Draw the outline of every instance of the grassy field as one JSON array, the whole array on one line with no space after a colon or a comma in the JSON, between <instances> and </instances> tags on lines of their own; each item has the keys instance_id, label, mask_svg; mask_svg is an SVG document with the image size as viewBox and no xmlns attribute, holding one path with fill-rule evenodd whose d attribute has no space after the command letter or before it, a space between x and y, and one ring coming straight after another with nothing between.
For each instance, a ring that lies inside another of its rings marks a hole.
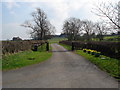
<instances>
[{"instance_id":1,"label":"grassy field","mask_svg":"<svg viewBox=\"0 0 120 90\"><path fill-rule=\"evenodd\" d=\"M104 36L104 40L102 41L109 41L116 42L120 42L120 35L117 35L113 36Z\"/></svg>"},{"instance_id":2,"label":"grassy field","mask_svg":"<svg viewBox=\"0 0 120 90\"><path fill-rule=\"evenodd\" d=\"M52 56L52 52L47 52L45 48L46 46L47 45L43 45L43 46L38 48L38 51L34 51L28 50L30 51L25 51L14 54L3 56L2 61L2 70L6 70L15 69L25 66L33 64L39 63L46 60ZM51 51L51 46L50 49Z\"/></svg>"},{"instance_id":3,"label":"grassy field","mask_svg":"<svg viewBox=\"0 0 120 90\"><path fill-rule=\"evenodd\" d=\"M67 38L56 37L48 40L50 44L53 43L59 43L59 41L67 40Z\"/></svg>"},{"instance_id":4,"label":"grassy field","mask_svg":"<svg viewBox=\"0 0 120 90\"><path fill-rule=\"evenodd\" d=\"M120 81L120 70L119 72L120 69L120 65L119 67L120 61L120 60L115 59L111 58L101 55L100 57L96 57L90 54L86 53L81 50L77 50L74 52L82 56L96 65L102 70L107 72L109 74L114 77L118 80ZM68 49L72 48L71 47L71 46L60 44L61 45L65 48Z\"/></svg>"},{"instance_id":5,"label":"grassy field","mask_svg":"<svg viewBox=\"0 0 120 90\"><path fill-rule=\"evenodd\" d=\"M105 36L104 39L109 39L114 38L118 38L120 35L115 35L117 36Z\"/></svg>"},{"instance_id":6,"label":"grassy field","mask_svg":"<svg viewBox=\"0 0 120 90\"><path fill-rule=\"evenodd\" d=\"M115 35L117 36L105 36L104 39L106 41L120 41L120 35Z\"/></svg>"},{"instance_id":7,"label":"grassy field","mask_svg":"<svg viewBox=\"0 0 120 90\"><path fill-rule=\"evenodd\" d=\"M120 42L120 35L116 35L114 36L104 36L102 41L106 41L115 42ZM92 38L92 41L99 41L99 39L97 38Z\"/></svg>"}]
</instances>

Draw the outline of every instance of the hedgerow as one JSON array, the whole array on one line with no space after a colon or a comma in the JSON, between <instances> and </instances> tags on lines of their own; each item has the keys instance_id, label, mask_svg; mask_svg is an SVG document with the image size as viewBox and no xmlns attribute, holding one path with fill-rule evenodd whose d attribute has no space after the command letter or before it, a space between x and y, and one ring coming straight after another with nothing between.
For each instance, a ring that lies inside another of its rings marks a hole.
<instances>
[{"instance_id":1,"label":"hedgerow","mask_svg":"<svg viewBox=\"0 0 120 90\"><path fill-rule=\"evenodd\" d=\"M37 40L23 40L21 41L2 41L2 54L15 53L21 51L25 51L31 49L34 44L38 44L41 45L45 43L47 41Z\"/></svg>"},{"instance_id":2,"label":"hedgerow","mask_svg":"<svg viewBox=\"0 0 120 90\"><path fill-rule=\"evenodd\" d=\"M120 59L120 42L101 42L93 41L89 42L75 41L74 42L68 41L60 41L59 43L68 45L72 45L72 42L75 48L75 50L78 50L86 48L87 49L98 50L96 51L102 52L100 53L106 56L108 56L112 58Z\"/></svg>"}]
</instances>

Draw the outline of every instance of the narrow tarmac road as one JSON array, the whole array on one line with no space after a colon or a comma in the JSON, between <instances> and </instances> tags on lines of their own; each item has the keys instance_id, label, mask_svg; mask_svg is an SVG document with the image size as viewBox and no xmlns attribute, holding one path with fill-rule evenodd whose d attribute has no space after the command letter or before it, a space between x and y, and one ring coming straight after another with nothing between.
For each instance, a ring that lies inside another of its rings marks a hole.
<instances>
[{"instance_id":1,"label":"narrow tarmac road","mask_svg":"<svg viewBox=\"0 0 120 90\"><path fill-rule=\"evenodd\" d=\"M3 88L118 88L118 83L115 79L111 77L107 74L99 69L93 64L86 60L82 57L72 52L68 51L61 46L57 44L52 44L52 49L53 47L52 53L53 51L53 55L50 59L38 64L33 65L21 68L16 70L12 70L4 72L3 73Z\"/></svg>"}]
</instances>

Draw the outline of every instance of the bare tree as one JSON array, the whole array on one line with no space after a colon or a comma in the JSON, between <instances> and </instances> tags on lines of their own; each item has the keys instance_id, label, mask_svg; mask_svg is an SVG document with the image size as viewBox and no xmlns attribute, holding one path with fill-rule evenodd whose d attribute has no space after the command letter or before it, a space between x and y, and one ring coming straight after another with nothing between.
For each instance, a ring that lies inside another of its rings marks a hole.
<instances>
[{"instance_id":1,"label":"bare tree","mask_svg":"<svg viewBox=\"0 0 120 90\"><path fill-rule=\"evenodd\" d=\"M68 40L76 40L80 33L81 29L80 30L81 26L81 22L80 19L74 18L70 18L68 19L64 22L63 29L63 33L67 34Z\"/></svg>"},{"instance_id":2,"label":"bare tree","mask_svg":"<svg viewBox=\"0 0 120 90\"><path fill-rule=\"evenodd\" d=\"M97 39L98 37L100 41L103 40L105 33L106 35L109 31L110 33L110 30L104 22L99 22L95 23L95 32L97 36Z\"/></svg>"},{"instance_id":3,"label":"bare tree","mask_svg":"<svg viewBox=\"0 0 120 90\"><path fill-rule=\"evenodd\" d=\"M119 30L120 30L120 14L119 16L120 12L120 2L115 4L110 3L108 6L108 3L102 3L98 5L95 6L93 13L94 13L99 16L103 18L104 18L108 19L105 21L110 24L110 27L111 25L114 29Z\"/></svg>"},{"instance_id":4,"label":"bare tree","mask_svg":"<svg viewBox=\"0 0 120 90\"><path fill-rule=\"evenodd\" d=\"M87 20L83 20L85 21L82 21L82 30L84 34L84 36L88 42L90 40L92 35L94 35L94 26L93 22Z\"/></svg>"},{"instance_id":5,"label":"bare tree","mask_svg":"<svg viewBox=\"0 0 120 90\"><path fill-rule=\"evenodd\" d=\"M43 12L45 11L43 11L39 8L37 8L36 11L32 12L32 14L31 14L33 18L33 20L31 21L25 21L25 23L21 26L25 26L24 27L32 29L32 32L30 33L32 38L40 40L46 39L46 36L51 34L55 31L52 30L55 30L55 27L51 25L51 24L47 19L47 15Z\"/></svg>"}]
</instances>

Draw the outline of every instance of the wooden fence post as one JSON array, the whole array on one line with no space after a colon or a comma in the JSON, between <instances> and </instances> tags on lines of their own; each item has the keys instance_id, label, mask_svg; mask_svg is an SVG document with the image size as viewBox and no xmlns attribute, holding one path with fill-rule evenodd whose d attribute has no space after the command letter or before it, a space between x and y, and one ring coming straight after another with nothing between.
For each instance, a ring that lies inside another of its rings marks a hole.
<instances>
[{"instance_id":1,"label":"wooden fence post","mask_svg":"<svg viewBox=\"0 0 120 90\"><path fill-rule=\"evenodd\" d=\"M37 51L38 47L35 43L34 45L34 47L33 51Z\"/></svg>"},{"instance_id":2,"label":"wooden fence post","mask_svg":"<svg viewBox=\"0 0 120 90\"><path fill-rule=\"evenodd\" d=\"M49 51L49 44L50 43L46 42L46 51Z\"/></svg>"},{"instance_id":3,"label":"wooden fence post","mask_svg":"<svg viewBox=\"0 0 120 90\"><path fill-rule=\"evenodd\" d=\"M74 51L74 43L72 41L72 51Z\"/></svg>"}]
</instances>

